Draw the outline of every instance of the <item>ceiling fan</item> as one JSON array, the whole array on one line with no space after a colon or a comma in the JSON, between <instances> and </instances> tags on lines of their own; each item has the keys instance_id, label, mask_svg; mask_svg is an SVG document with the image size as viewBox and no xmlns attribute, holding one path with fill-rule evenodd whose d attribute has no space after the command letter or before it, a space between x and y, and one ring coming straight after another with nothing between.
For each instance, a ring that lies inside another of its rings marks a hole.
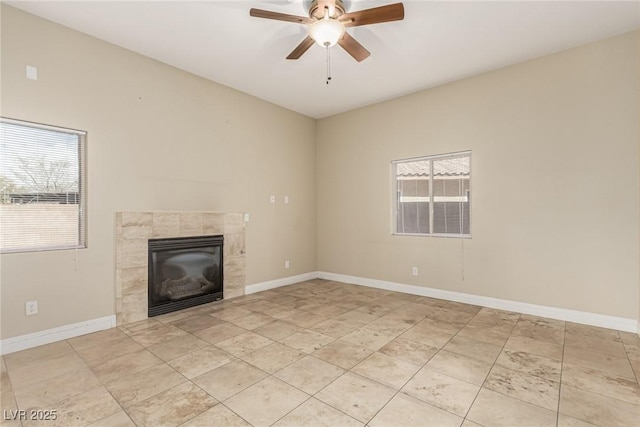
<instances>
[{"instance_id":1,"label":"ceiling fan","mask_svg":"<svg viewBox=\"0 0 640 427\"><path fill-rule=\"evenodd\" d=\"M404 19L404 7L402 3L398 3L346 13L343 0L313 0L309 9L309 17L291 15L254 8L250 8L250 16L309 25L309 34L286 58L292 60L299 59L315 42L324 47L329 47L338 44L358 62L367 58L371 53L345 31L345 28L400 20Z\"/></svg>"}]
</instances>

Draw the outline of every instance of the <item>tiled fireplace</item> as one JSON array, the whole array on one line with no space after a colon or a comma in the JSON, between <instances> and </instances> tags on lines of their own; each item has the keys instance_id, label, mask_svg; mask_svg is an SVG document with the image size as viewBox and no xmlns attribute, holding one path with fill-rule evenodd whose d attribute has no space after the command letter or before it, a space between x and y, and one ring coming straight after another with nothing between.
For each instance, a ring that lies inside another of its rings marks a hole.
<instances>
[{"instance_id":1,"label":"tiled fireplace","mask_svg":"<svg viewBox=\"0 0 640 427\"><path fill-rule=\"evenodd\" d=\"M224 298L226 299L245 294L245 240L243 213L201 212L117 212L116 217L116 317L118 325L146 319L148 311L148 239L218 235L224 235L223 269L224 275Z\"/></svg>"}]
</instances>

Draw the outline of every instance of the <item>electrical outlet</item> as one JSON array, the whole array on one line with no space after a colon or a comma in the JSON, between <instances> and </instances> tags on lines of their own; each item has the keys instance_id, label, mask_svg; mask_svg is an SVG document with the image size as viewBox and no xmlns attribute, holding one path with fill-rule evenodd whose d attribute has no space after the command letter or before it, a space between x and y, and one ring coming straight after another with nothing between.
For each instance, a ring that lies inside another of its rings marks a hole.
<instances>
[{"instance_id":1,"label":"electrical outlet","mask_svg":"<svg viewBox=\"0 0 640 427\"><path fill-rule=\"evenodd\" d=\"M36 301L30 301L25 303L25 309L26 315L33 315L38 313L38 302Z\"/></svg>"},{"instance_id":2,"label":"electrical outlet","mask_svg":"<svg viewBox=\"0 0 640 427\"><path fill-rule=\"evenodd\" d=\"M270 202L271 204L275 204L276 199L275 196L276 195L271 195L270 198Z\"/></svg>"},{"instance_id":3,"label":"electrical outlet","mask_svg":"<svg viewBox=\"0 0 640 427\"><path fill-rule=\"evenodd\" d=\"M245 213L244 216L244 220L245 222L249 222L250 218L250 217L249 213Z\"/></svg>"},{"instance_id":4,"label":"electrical outlet","mask_svg":"<svg viewBox=\"0 0 640 427\"><path fill-rule=\"evenodd\" d=\"M418 276L418 268L416 267L412 267L412 275L414 276Z\"/></svg>"},{"instance_id":5,"label":"electrical outlet","mask_svg":"<svg viewBox=\"0 0 640 427\"><path fill-rule=\"evenodd\" d=\"M286 260L284 264L285 269L289 269L290 267L290 261L288 260Z\"/></svg>"},{"instance_id":6,"label":"electrical outlet","mask_svg":"<svg viewBox=\"0 0 640 427\"><path fill-rule=\"evenodd\" d=\"M287 204L289 203L289 196L285 195L287 196L284 196L284 203Z\"/></svg>"}]
</instances>

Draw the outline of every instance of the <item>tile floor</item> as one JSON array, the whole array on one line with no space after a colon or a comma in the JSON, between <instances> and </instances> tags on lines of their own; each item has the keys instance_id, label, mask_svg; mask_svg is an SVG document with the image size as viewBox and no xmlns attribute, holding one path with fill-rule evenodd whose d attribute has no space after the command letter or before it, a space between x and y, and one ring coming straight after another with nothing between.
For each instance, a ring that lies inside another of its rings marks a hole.
<instances>
[{"instance_id":1,"label":"tile floor","mask_svg":"<svg viewBox=\"0 0 640 427\"><path fill-rule=\"evenodd\" d=\"M374 426L640 426L640 339L638 335L457 303L321 280L315 280L194 308L12 354L2 357L1 400L4 419L24 409L27 420L3 420L2 425L117 426ZM56 421L45 422L29 418L46 415L55 410Z\"/></svg>"}]
</instances>

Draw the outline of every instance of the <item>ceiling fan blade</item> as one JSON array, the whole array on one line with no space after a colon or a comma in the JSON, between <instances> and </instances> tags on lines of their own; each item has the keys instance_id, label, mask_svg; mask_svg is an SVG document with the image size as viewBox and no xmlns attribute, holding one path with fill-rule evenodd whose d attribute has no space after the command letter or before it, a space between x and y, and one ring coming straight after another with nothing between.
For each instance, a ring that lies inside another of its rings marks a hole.
<instances>
[{"instance_id":1,"label":"ceiling fan blade","mask_svg":"<svg viewBox=\"0 0 640 427\"><path fill-rule=\"evenodd\" d=\"M250 10L250 16L268 19L305 24L310 24L316 21L311 18L307 17L291 15L270 11L252 8Z\"/></svg>"},{"instance_id":2,"label":"ceiling fan blade","mask_svg":"<svg viewBox=\"0 0 640 427\"><path fill-rule=\"evenodd\" d=\"M285 58L291 60L299 59L315 42L309 35Z\"/></svg>"},{"instance_id":3,"label":"ceiling fan blade","mask_svg":"<svg viewBox=\"0 0 640 427\"><path fill-rule=\"evenodd\" d=\"M344 22L345 27L349 27L367 25L400 20L404 19L404 7L402 3L397 3L389 5L368 9L346 13L339 18L339 21Z\"/></svg>"},{"instance_id":4,"label":"ceiling fan blade","mask_svg":"<svg viewBox=\"0 0 640 427\"><path fill-rule=\"evenodd\" d=\"M345 32L343 37L338 41L338 44L357 61L360 62L370 56L370 52L365 48L358 42L349 34Z\"/></svg>"}]
</instances>

